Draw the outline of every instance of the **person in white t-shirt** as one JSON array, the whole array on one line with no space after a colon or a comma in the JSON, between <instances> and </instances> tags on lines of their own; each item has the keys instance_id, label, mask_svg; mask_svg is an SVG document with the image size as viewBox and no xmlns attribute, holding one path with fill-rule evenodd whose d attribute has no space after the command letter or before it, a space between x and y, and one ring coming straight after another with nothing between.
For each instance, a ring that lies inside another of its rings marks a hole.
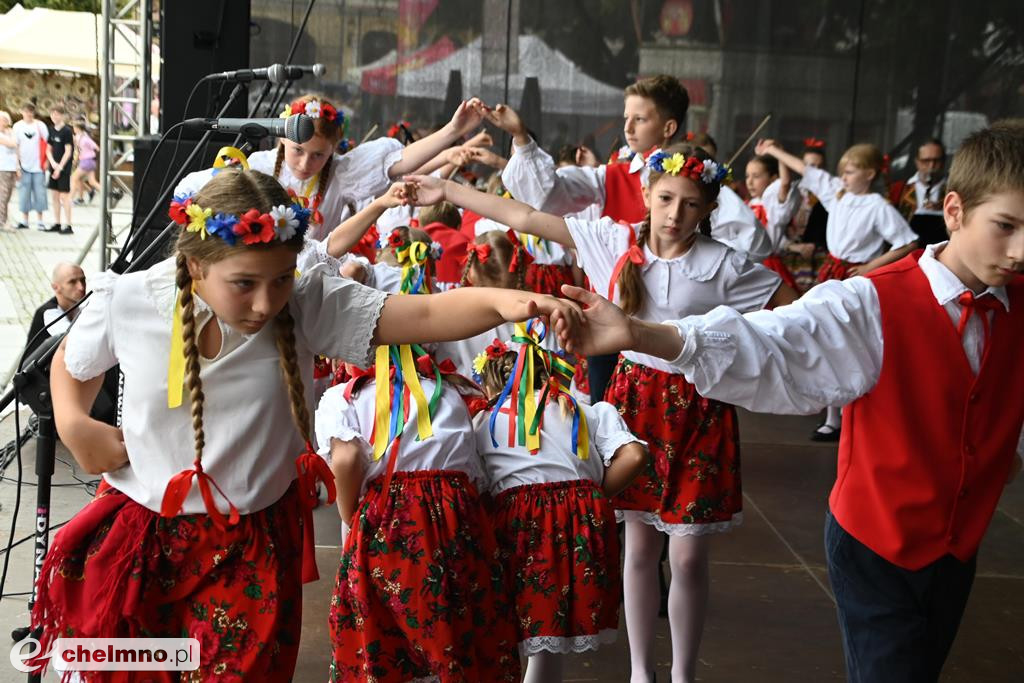
<instances>
[{"instance_id":1,"label":"person in white t-shirt","mask_svg":"<svg viewBox=\"0 0 1024 683\"><path fill-rule=\"evenodd\" d=\"M22 119L14 124L13 129L18 145L18 156L20 163L21 177L18 184L19 192L19 206L24 218L16 227L20 229L28 228L30 212L37 212L37 228L46 229L42 213L47 209L46 182L45 176L48 129L46 125L35 118L35 105L29 102L21 106Z\"/></svg>"},{"instance_id":2,"label":"person in white t-shirt","mask_svg":"<svg viewBox=\"0 0 1024 683\"><path fill-rule=\"evenodd\" d=\"M310 211L294 202L276 180L260 172L225 169L196 194L173 201L169 214L181 228L174 256L140 273L96 275L93 296L52 360L51 382L56 423L65 443L85 472L104 475L103 491L57 534L43 567L32 625L42 630L43 653L55 638L70 631L81 637L126 637L143 632L155 637L197 637L206 653L197 677L205 678L226 670L243 679L290 681L298 652L302 582L317 579L311 523L320 481L333 501L333 478L314 449L310 411L314 352L366 366L376 345L436 341L472 335L501 322L545 315L560 327L581 319L576 305L528 293L468 288L434 296L392 297L329 273L326 266L315 266L296 276L296 263L309 223ZM123 378L124 418L120 429L91 420L87 414L105 371L119 362ZM244 644L277 643L264 648Z\"/></svg>"}]
</instances>

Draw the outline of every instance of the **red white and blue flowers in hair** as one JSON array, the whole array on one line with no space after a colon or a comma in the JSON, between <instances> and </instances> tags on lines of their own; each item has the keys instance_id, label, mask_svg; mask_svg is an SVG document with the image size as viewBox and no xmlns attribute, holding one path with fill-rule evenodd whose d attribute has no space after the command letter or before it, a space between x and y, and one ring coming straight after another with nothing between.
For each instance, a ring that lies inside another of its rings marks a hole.
<instances>
[{"instance_id":1,"label":"red white and blue flowers in hair","mask_svg":"<svg viewBox=\"0 0 1024 683\"><path fill-rule=\"evenodd\" d=\"M647 161L647 165L650 170L660 173L676 176L683 176L707 185L720 184L728 179L732 170L725 164L720 164L710 159L703 160L695 156L686 157L681 153L677 152L671 155L665 153L661 148L651 154Z\"/></svg>"},{"instance_id":2,"label":"red white and blue flowers in hair","mask_svg":"<svg viewBox=\"0 0 1024 683\"><path fill-rule=\"evenodd\" d=\"M312 99L307 101L296 101L286 105L279 118L288 118L293 115L303 114L314 119L322 118L329 121L335 121L337 125L342 126L345 120L344 113L338 110L328 102L316 99Z\"/></svg>"},{"instance_id":3,"label":"red white and blue flowers in hair","mask_svg":"<svg viewBox=\"0 0 1024 683\"><path fill-rule=\"evenodd\" d=\"M307 230L311 211L297 203L275 206L266 214L254 208L240 214L213 213L212 209L200 207L194 200L194 195L177 195L172 201L168 212L171 219L190 232L198 232L202 240L213 234L233 247L239 240L246 245L271 242L275 239L284 242L305 234Z\"/></svg>"}]
</instances>

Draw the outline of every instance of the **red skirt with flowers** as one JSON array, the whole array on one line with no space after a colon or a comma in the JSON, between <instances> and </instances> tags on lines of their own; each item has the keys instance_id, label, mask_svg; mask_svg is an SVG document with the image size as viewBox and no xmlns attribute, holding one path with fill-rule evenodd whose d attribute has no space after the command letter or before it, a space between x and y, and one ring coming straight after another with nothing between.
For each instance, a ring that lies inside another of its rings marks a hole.
<instances>
[{"instance_id":1,"label":"red skirt with flowers","mask_svg":"<svg viewBox=\"0 0 1024 683\"><path fill-rule=\"evenodd\" d=\"M561 288L562 284L574 285L573 272L570 266L551 264L539 264L532 262L527 265L525 277L526 287L531 291L542 294L547 294L558 297L562 297Z\"/></svg>"},{"instance_id":2,"label":"red skirt with flowers","mask_svg":"<svg viewBox=\"0 0 1024 683\"><path fill-rule=\"evenodd\" d=\"M297 488L294 484L279 501L265 509L242 517L236 525L220 530L207 515L194 514L163 518L114 488L105 488L56 534L39 579L40 597L33 609L32 627L42 627L42 652L48 652L54 638L193 637L200 642L201 665L193 679L205 681L291 681L299 646L302 601L301 594L302 518ZM178 672L80 672L87 681L178 681Z\"/></svg>"},{"instance_id":3,"label":"red skirt with flowers","mask_svg":"<svg viewBox=\"0 0 1024 683\"><path fill-rule=\"evenodd\" d=\"M849 269L856 265L863 265L856 263L845 261L829 253L818 272L817 279L819 283L831 280L846 280L849 276Z\"/></svg>"},{"instance_id":4,"label":"red skirt with flowers","mask_svg":"<svg viewBox=\"0 0 1024 683\"><path fill-rule=\"evenodd\" d=\"M763 265L767 268L780 275L782 281L798 291L798 285L793 275L785 264L780 256L776 254L772 254L763 261Z\"/></svg>"},{"instance_id":5,"label":"red skirt with flowers","mask_svg":"<svg viewBox=\"0 0 1024 683\"><path fill-rule=\"evenodd\" d=\"M357 510L341 559L329 619L333 651L330 681L368 681L394 683L436 676L441 683L518 682L520 674L514 615L490 520L485 515L476 491L464 473L452 471L396 471L387 494L383 494L383 476L373 479Z\"/></svg>"},{"instance_id":6,"label":"red skirt with flowers","mask_svg":"<svg viewBox=\"0 0 1024 683\"><path fill-rule=\"evenodd\" d=\"M495 529L503 563L511 576L519 627L520 650L526 656L543 651L565 653L595 650L602 644L613 642L617 634L619 604L621 595L620 548L613 510L609 501L597 484L587 479L513 487L499 494L496 499Z\"/></svg>"},{"instance_id":7,"label":"red skirt with flowers","mask_svg":"<svg viewBox=\"0 0 1024 683\"><path fill-rule=\"evenodd\" d=\"M742 521L742 498L737 415L734 406L700 396L694 387L681 375L663 372L620 357L604 399L616 406L632 432L647 442L651 457L645 469L627 489L614 497L613 504L627 520L639 520L672 535L701 534L728 530Z\"/></svg>"}]
</instances>

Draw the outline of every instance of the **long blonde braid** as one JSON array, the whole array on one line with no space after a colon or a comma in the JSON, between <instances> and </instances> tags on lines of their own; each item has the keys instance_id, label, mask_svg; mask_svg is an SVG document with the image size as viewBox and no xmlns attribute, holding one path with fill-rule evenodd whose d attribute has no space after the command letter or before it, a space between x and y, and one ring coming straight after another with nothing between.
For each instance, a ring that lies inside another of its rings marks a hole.
<instances>
[{"instance_id":1,"label":"long blonde braid","mask_svg":"<svg viewBox=\"0 0 1024 683\"><path fill-rule=\"evenodd\" d=\"M295 349L294 321L287 304L275 318L276 344L280 357L279 361L288 390L291 410L293 420L304 441L311 442L311 422L303 384Z\"/></svg>"},{"instance_id":2,"label":"long blonde braid","mask_svg":"<svg viewBox=\"0 0 1024 683\"><path fill-rule=\"evenodd\" d=\"M176 257L176 284L179 290L179 301L181 308L183 347L185 358L185 378L189 393L194 440L195 460L200 462L205 442L203 415L204 395L200 376L199 353L196 336L194 309L194 299L192 289L193 280L189 271L186 256L179 252Z\"/></svg>"}]
</instances>

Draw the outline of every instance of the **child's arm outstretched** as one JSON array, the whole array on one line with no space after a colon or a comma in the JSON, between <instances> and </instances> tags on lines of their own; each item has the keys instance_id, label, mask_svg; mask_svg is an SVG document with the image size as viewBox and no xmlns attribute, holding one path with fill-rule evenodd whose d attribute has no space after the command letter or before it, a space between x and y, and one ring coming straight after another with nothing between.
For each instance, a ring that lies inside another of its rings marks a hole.
<instances>
[{"instance_id":1,"label":"child's arm outstretched","mask_svg":"<svg viewBox=\"0 0 1024 683\"><path fill-rule=\"evenodd\" d=\"M337 226L330 234L327 239L327 253L334 258L339 259L360 241L366 232L380 217L386 210L404 205L404 185L399 182L390 187L386 193L377 198L363 209Z\"/></svg>"},{"instance_id":2,"label":"child's arm outstretched","mask_svg":"<svg viewBox=\"0 0 1024 683\"><path fill-rule=\"evenodd\" d=\"M104 375L100 375L84 382L73 378L65 366L65 341L63 341L51 360L50 385L56 426L61 438L85 472L95 475L118 469L129 462L121 430L91 417L90 412L103 383Z\"/></svg>"},{"instance_id":3,"label":"child's arm outstretched","mask_svg":"<svg viewBox=\"0 0 1024 683\"><path fill-rule=\"evenodd\" d=\"M425 206L445 200L510 227L519 232L534 235L574 249L575 244L564 219L560 216L537 211L527 204L489 194L455 183L426 176L407 176L406 190L408 203L418 206Z\"/></svg>"},{"instance_id":4,"label":"child's arm outstretched","mask_svg":"<svg viewBox=\"0 0 1024 683\"><path fill-rule=\"evenodd\" d=\"M539 316L548 317L551 327L568 330L567 334L575 334L583 319L582 310L574 302L524 291L477 287L467 287L433 295L388 297L383 307L374 336L374 343L380 345L453 341L471 338L506 322L520 322Z\"/></svg>"},{"instance_id":5,"label":"child's arm outstretched","mask_svg":"<svg viewBox=\"0 0 1024 683\"><path fill-rule=\"evenodd\" d=\"M780 169L780 179L782 176L782 170L784 167L801 175L806 175L806 166L802 159L794 155L783 150L781 146L774 140L770 139L758 140L755 150L757 154L767 154L774 157L779 161ZM780 197L784 199L781 192Z\"/></svg>"},{"instance_id":6,"label":"child's arm outstretched","mask_svg":"<svg viewBox=\"0 0 1024 683\"><path fill-rule=\"evenodd\" d=\"M403 151L402 158L388 169L388 176L393 180L415 171L482 123L484 106L476 97L460 104L449 123L438 131L406 146Z\"/></svg>"},{"instance_id":7,"label":"child's arm outstretched","mask_svg":"<svg viewBox=\"0 0 1024 683\"><path fill-rule=\"evenodd\" d=\"M881 323L873 283L860 277L843 281L833 281L814 288L794 304L767 311L744 314L722 305L707 314L659 324L634 319L600 296L575 287L563 286L563 293L584 305L586 324L566 333L557 324L555 330L565 350L587 356L628 349L669 360L702 395L760 412L808 415L827 406L845 405L872 389L881 374Z\"/></svg>"}]
</instances>

